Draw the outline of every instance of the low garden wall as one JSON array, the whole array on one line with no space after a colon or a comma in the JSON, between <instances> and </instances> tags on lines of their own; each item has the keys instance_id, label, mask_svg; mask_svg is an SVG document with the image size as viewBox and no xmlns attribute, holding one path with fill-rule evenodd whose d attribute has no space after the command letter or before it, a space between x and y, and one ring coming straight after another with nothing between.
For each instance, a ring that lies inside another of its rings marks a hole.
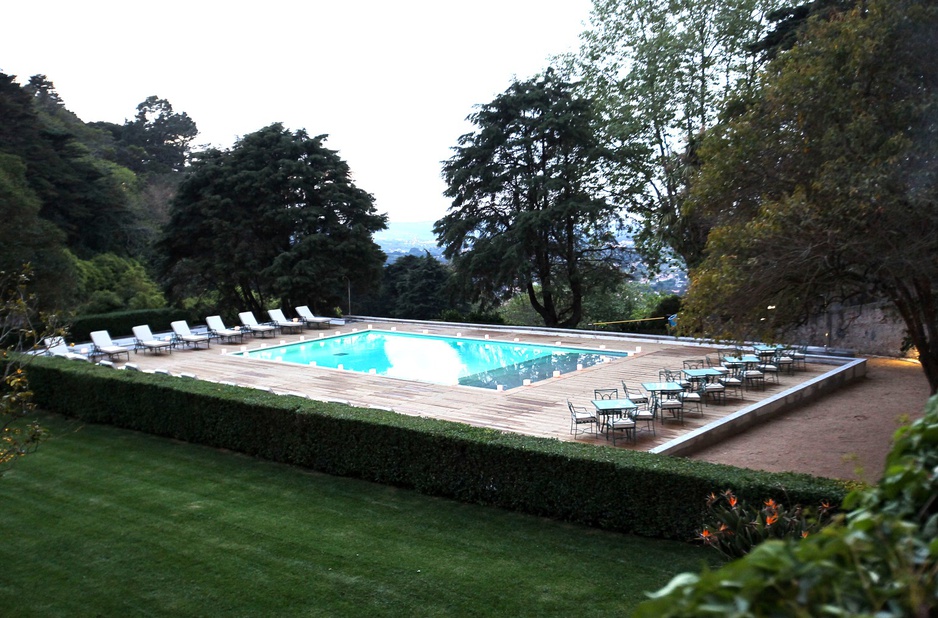
<instances>
[{"instance_id":1,"label":"low garden wall","mask_svg":"<svg viewBox=\"0 0 938 618\"><path fill-rule=\"evenodd\" d=\"M866 375L866 359L853 359L838 361L839 365L834 367L828 372L748 406L653 449L652 453L677 456L686 456L718 443L751 427L805 405L825 395L841 388L846 384Z\"/></svg>"}]
</instances>

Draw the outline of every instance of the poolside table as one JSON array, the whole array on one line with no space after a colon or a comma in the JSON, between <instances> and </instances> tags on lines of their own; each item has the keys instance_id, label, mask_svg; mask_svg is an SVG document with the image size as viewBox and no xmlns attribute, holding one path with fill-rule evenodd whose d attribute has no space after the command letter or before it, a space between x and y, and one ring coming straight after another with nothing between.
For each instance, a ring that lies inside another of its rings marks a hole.
<instances>
[{"instance_id":1,"label":"poolside table","mask_svg":"<svg viewBox=\"0 0 938 618\"><path fill-rule=\"evenodd\" d=\"M752 346L756 354L762 362L767 362L771 359L785 347L782 346L772 345L756 344Z\"/></svg>"},{"instance_id":2,"label":"poolside table","mask_svg":"<svg viewBox=\"0 0 938 618\"><path fill-rule=\"evenodd\" d=\"M745 367L749 367L753 365L757 365L761 362L758 356L754 354L749 354L739 357L724 357L723 360L724 364L728 366Z\"/></svg>"},{"instance_id":3,"label":"poolside table","mask_svg":"<svg viewBox=\"0 0 938 618\"><path fill-rule=\"evenodd\" d=\"M686 369L682 370L684 375L692 382L697 383L709 381L712 378L717 378L723 376L722 372L714 368L702 368L698 369Z\"/></svg>"},{"instance_id":4,"label":"poolside table","mask_svg":"<svg viewBox=\"0 0 938 618\"><path fill-rule=\"evenodd\" d=\"M280 328L285 333L290 332L294 334L301 333L306 327L303 322L296 320L295 321L277 322L271 322L270 324Z\"/></svg>"},{"instance_id":5,"label":"poolside table","mask_svg":"<svg viewBox=\"0 0 938 618\"><path fill-rule=\"evenodd\" d=\"M652 406L656 413L660 410L660 402L659 398L661 393L670 394L675 394L683 392L684 388L680 383L674 382L651 382L647 383L642 383L642 387L652 395ZM663 425L664 421L663 416L659 415Z\"/></svg>"},{"instance_id":6,"label":"poolside table","mask_svg":"<svg viewBox=\"0 0 938 618\"><path fill-rule=\"evenodd\" d=\"M753 354L748 354L738 358L734 357L724 357L724 363L728 366L743 367L743 373L742 377L747 387L751 389L754 384L760 384L763 389L765 388L764 375L760 372L755 370L762 362L759 357Z\"/></svg>"},{"instance_id":7,"label":"poolside table","mask_svg":"<svg viewBox=\"0 0 938 618\"><path fill-rule=\"evenodd\" d=\"M621 417L624 412L628 418L631 418L632 414L638 407L635 403L628 399L598 399L596 400L591 400L601 419L600 428L609 428L609 417ZM626 429L626 437L634 440L635 436L635 425L633 424L630 431ZM605 433L608 440L609 434L608 429Z\"/></svg>"},{"instance_id":8,"label":"poolside table","mask_svg":"<svg viewBox=\"0 0 938 618\"><path fill-rule=\"evenodd\" d=\"M602 420L601 427L605 426L606 420L609 416L621 416L623 412L630 416L638 408L637 404L626 398L627 399L602 399L592 400L592 402Z\"/></svg>"},{"instance_id":9,"label":"poolside table","mask_svg":"<svg viewBox=\"0 0 938 618\"><path fill-rule=\"evenodd\" d=\"M700 369L686 369L682 371L688 379L694 384L695 388L700 394L705 403L708 401L708 396L713 399L719 402L725 402L725 385L722 384L721 380L724 376L724 372L714 368L702 368Z\"/></svg>"}]
</instances>

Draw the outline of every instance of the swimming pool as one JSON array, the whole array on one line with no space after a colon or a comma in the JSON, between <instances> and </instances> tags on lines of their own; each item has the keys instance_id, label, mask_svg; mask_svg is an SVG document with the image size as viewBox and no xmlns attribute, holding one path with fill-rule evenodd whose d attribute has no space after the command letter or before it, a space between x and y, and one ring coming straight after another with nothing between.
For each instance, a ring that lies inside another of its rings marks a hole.
<instances>
[{"instance_id":1,"label":"swimming pool","mask_svg":"<svg viewBox=\"0 0 938 618\"><path fill-rule=\"evenodd\" d=\"M523 385L525 379L534 382L552 377L554 371L568 373L577 370L577 366L588 367L613 358L629 356L627 352L613 352L602 350L590 350L542 345L369 330L361 332L237 353L245 357L305 365L312 365L445 385L462 385L493 389L508 389Z\"/></svg>"}]
</instances>

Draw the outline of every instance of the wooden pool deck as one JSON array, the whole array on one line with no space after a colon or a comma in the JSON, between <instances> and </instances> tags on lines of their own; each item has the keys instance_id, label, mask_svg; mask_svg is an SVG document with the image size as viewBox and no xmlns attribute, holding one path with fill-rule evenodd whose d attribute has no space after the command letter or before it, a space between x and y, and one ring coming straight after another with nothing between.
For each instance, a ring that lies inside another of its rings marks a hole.
<instances>
[{"instance_id":1,"label":"wooden pool deck","mask_svg":"<svg viewBox=\"0 0 938 618\"><path fill-rule=\"evenodd\" d=\"M210 349L177 348L170 354L130 353L130 361L143 370L165 369L173 374L188 373L205 380L232 382L244 386L271 388L273 392L299 394L318 400L346 402L356 407L389 409L402 414L430 417L510 432L572 441L567 400L590 409L594 388L620 388L623 380L633 388L644 382L656 382L661 368L680 369L684 359L702 359L717 349L679 342L650 342L612 335L600 338L582 338L571 335L530 333L452 325L354 322L341 326L267 338L245 338L244 344L224 344L213 341ZM231 355L241 350L314 339L365 330L372 326L379 329L507 341L562 345L566 347L630 352L630 356L510 390L500 391L464 386L443 386L325 368L252 359ZM656 423L657 435L641 430L635 443L618 440L616 446L648 451L758 402L826 373L830 366L809 362L806 369L780 375L778 384L767 381L765 390L744 390L742 399L728 397L724 405L704 405L702 417L691 407L685 407L685 423ZM610 445L604 436L580 435L577 442Z\"/></svg>"}]
</instances>

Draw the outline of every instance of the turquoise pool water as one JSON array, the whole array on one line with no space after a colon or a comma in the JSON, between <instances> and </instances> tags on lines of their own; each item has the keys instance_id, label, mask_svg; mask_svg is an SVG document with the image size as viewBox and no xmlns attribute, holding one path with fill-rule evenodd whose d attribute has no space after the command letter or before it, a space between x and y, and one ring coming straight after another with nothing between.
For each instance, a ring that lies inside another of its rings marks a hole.
<instances>
[{"instance_id":1,"label":"turquoise pool water","mask_svg":"<svg viewBox=\"0 0 938 618\"><path fill-rule=\"evenodd\" d=\"M526 379L534 382L552 377L554 371L568 373L576 370L578 365L588 367L612 358L625 357L628 353L464 338L456 338L370 330L361 332L237 353L247 357L305 365L314 364L318 366L445 385L461 385L497 389L499 385L506 389L521 386Z\"/></svg>"}]
</instances>

